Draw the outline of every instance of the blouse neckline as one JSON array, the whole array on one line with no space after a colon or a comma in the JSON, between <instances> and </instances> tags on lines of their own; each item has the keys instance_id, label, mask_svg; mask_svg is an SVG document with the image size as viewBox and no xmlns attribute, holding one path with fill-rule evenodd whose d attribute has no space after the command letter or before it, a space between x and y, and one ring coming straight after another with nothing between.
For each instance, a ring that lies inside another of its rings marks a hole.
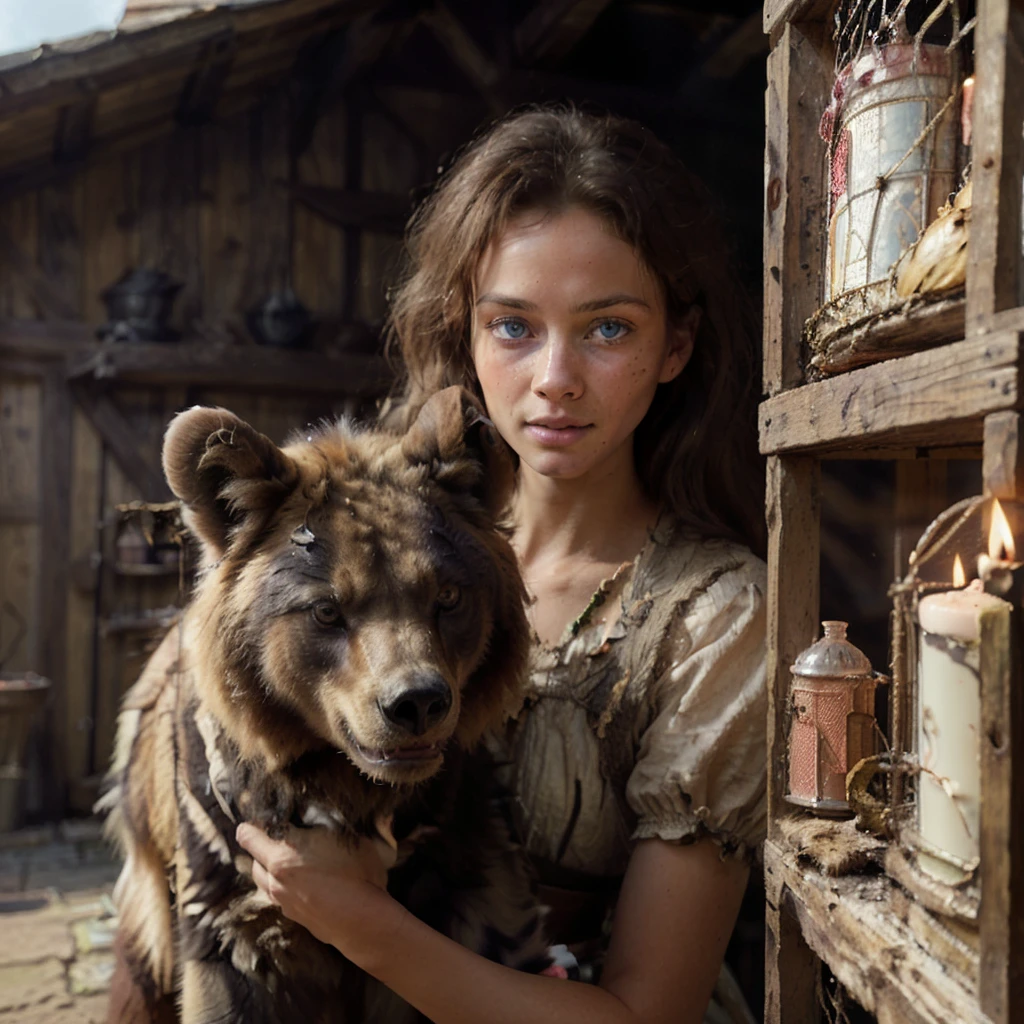
<instances>
[{"instance_id":1,"label":"blouse neckline","mask_svg":"<svg viewBox=\"0 0 1024 1024\"><path fill-rule=\"evenodd\" d=\"M617 583L623 580L623 598L630 583L634 584L640 576L639 569L654 545L666 543L671 534L671 520L663 509L654 526L649 532L646 541L633 559L622 563L612 575L602 580L590 597L585 607L564 629L561 638L552 646L541 640L531 622L530 627L531 641L535 649L547 656L558 656L587 629L595 627L589 621L595 610L603 605ZM626 603L623 599L621 610L613 622L604 624L607 640L618 639L625 635L625 629L618 628L625 617Z\"/></svg>"}]
</instances>

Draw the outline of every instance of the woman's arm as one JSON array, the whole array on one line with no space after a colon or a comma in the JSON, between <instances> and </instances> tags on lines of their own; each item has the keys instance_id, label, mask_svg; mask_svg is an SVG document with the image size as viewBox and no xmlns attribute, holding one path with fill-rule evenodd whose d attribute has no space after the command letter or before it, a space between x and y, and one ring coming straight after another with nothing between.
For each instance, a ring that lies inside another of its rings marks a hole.
<instances>
[{"instance_id":1,"label":"woman's arm","mask_svg":"<svg viewBox=\"0 0 1024 1024\"><path fill-rule=\"evenodd\" d=\"M523 1024L558 1024L586 1020L590 1024L700 1024L740 905L748 869L734 861L721 861L717 847L708 840L682 847L650 839L637 844L624 880L601 984L597 987L517 972L484 959L424 925L383 891L384 870L374 844L364 843L350 851L321 829L295 833L288 842L276 842L252 826L240 826L238 840L255 858L253 877L285 913L406 999L436 1024Z\"/></svg>"}]
</instances>

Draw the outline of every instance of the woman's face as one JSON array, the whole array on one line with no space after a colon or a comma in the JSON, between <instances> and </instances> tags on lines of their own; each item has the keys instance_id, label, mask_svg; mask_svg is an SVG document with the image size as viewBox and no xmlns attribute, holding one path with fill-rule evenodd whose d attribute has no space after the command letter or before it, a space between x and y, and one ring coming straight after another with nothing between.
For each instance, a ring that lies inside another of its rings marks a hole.
<instances>
[{"instance_id":1,"label":"woman's face","mask_svg":"<svg viewBox=\"0 0 1024 1024\"><path fill-rule=\"evenodd\" d=\"M679 375L692 351L693 327L669 327L661 288L629 245L616 237L599 217L577 206L553 215L530 210L513 219L484 255L477 273L472 339L473 358L487 407L496 427L525 465L546 478L574 479L622 464L632 470L632 435L650 406L657 386Z\"/></svg>"}]
</instances>

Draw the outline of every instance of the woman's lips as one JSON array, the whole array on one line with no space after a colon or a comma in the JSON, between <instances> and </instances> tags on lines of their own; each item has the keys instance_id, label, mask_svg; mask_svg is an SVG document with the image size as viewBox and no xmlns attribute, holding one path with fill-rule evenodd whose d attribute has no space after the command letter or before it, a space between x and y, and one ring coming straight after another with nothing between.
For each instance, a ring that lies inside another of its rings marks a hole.
<instances>
[{"instance_id":1,"label":"woman's lips","mask_svg":"<svg viewBox=\"0 0 1024 1024\"><path fill-rule=\"evenodd\" d=\"M536 442L545 447L559 447L568 446L577 442L593 425L571 425L559 427L551 426L540 423L527 423L525 429L527 434Z\"/></svg>"}]
</instances>

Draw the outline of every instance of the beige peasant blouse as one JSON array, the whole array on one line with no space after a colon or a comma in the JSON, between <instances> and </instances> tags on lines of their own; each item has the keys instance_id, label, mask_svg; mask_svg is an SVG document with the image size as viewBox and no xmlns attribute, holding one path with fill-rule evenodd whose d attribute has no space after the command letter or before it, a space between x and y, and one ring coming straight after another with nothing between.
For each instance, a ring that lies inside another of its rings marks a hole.
<instances>
[{"instance_id":1,"label":"beige peasant blouse","mask_svg":"<svg viewBox=\"0 0 1024 1024\"><path fill-rule=\"evenodd\" d=\"M609 910L635 840L653 837L682 844L707 836L720 845L724 856L750 857L764 838L766 825L765 565L746 548L726 541L700 539L663 519L640 554L601 586L585 612L568 628L560 645L548 649L535 638L526 702L502 744L508 783L513 794L520 837L537 867L540 881L563 890L612 893ZM609 614L607 624L590 622L593 609L605 601L619 602L622 614Z\"/></svg>"}]
</instances>

